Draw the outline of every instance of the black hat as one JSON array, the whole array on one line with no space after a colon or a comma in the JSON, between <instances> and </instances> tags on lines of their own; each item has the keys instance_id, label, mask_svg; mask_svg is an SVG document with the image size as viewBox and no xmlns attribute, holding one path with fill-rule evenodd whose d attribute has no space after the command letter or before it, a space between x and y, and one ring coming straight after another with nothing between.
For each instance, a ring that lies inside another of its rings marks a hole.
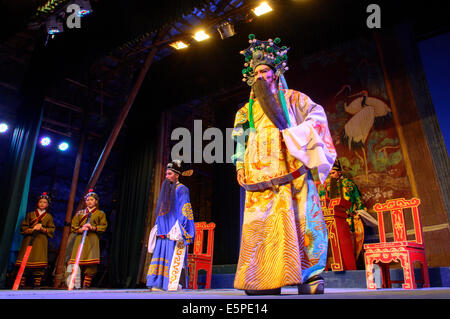
<instances>
[{"instance_id":1,"label":"black hat","mask_svg":"<svg viewBox=\"0 0 450 319\"><path fill-rule=\"evenodd\" d=\"M342 171L342 168L340 163L338 159L337 158L332 168L332 170L341 171Z\"/></svg>"},{"instance_id":2,"label":"black hat","mask_svg":"<svg viewBox=\"0 0 450 319\"><path fill-rule=\"evenodd\" d=\"M190 176L193 174L193 170L180 160L173 160L172 162L168 163L166 168L174 172L183 176Z\"/></svg>"}]
</instances>

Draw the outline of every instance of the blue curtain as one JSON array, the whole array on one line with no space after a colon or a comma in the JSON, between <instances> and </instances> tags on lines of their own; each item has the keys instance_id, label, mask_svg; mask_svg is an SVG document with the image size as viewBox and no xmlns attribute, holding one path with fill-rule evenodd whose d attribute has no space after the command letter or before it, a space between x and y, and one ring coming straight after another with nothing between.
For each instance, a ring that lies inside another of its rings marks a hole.
<instances>
[{"instance_id":1,"label":"blue curtain","mask_svg":"<svg viewBox=\"0 0 450 319\"><path fill-rule=\"evenodd\" d=\"M5 171L1 186L0 224L0 287L4 288L11 248L16 249L20 243L21 237L16 231L18 226L25 215L26 211L30 179L35 149L42 118L42 102L36 106L36 101L25 99L18 113L20 115L15 127L12 138Z\"/></svg>"}]
</instances>

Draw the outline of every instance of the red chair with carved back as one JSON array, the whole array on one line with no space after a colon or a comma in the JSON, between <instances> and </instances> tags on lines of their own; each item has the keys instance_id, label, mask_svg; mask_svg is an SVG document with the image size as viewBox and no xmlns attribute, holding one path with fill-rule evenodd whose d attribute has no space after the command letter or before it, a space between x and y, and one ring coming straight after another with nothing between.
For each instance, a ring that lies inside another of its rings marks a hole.
<instances>
[{"instance_id":1,"label":"red chair with carved back","mask_svg":"<svg viewBox=\"0 0 450 319\"><path fill-rule=\"evenodd\" d=\"M413 198L407 201L403 198L389 200L384 204L378 203L374 205L374 209L377 213L378 217L378 224L380 243L368 244L364 244L365 252L366 280L368 289L376 289L373 276L373 267L374 263L378 264L381 268L382 288L391 288L392 283L403 282L402 289L416 289L417 287L414 272L414 263L419 261L421 269L423 288L430 287L428 269L425 254L425 247L423 241L423 234L418 207L421 201L417 198ZM404 281L390 281L389 264L393 262L400 262L403 269L403 273ZM415 241L408 241L406 228L404 210L411 208L414 227ZM392 222L394 241L387 243L383 213L390 210Z\"/></svg>"},{"instance_id":2,"label":"red chair with carved back","mask_svg":"<svg viewBox=\"0 0 450 319\"><path fill-rule=\"evenodd\" d=\"M213 258L214 236L215 223L197 222L195 224L196 233L195 231L195 238L194 242L193 253L188 253L189 281L189 288L193 289L197 289L197 276L199 270L206 270L206 278L205 289L210 289L211 285L212 269ZM206 230L208 232L207 239L207 249L205 253L203 252L204 234Z\"/></svg>"}]
</instances>

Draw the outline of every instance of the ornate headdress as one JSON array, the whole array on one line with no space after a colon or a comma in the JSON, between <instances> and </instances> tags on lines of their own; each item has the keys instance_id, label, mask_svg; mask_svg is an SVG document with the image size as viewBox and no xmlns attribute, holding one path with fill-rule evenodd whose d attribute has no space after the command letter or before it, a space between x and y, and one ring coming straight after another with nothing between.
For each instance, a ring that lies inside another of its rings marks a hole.
<instances>
[{"instance_id":1,"label":"ornate headdress","mask_svg":"<svg viewBox=\"0 0 450 319\"><path fill-rule=\"evenodd\" d=\"M168 163L166 168L174 172L183 176L191 176L193 173L193 169L188 168L187 165L180 160L173 160L172 162Z\"/></svg>"},{"instance_id":2,"label":"ornate headdress","mask_svg":"<svg viewBox=\"0 0 450 319\"><path fill-rule=\"evenodd\" d=\"M38 202L41 199L46 199L49 204L50 204L51 199L50 196L48 196L47 192L43 192L38 198Z\"/></svg>"},{"instance_id":3,"label":"ornate headdress","mask_svg":"<svg viewBox=\"0 0 450 319\"><path fill-rule=\"evenodd\" d=\"M254 34L249 34L249 40L250 46L246 49L240 52L245 57L244 69L242 69L243 79L249 86L252 86L254 82L254 71L257 66L262 64L270 66L274 70L276 75L281 79L284 80L282 76L287 69L288 71L287 62L287 51L290 49L285 46L279 47L281 41L280 38L270 39L266 41L257 40Z\"/></svg>"},{"instance_id":4,"label":"ornate headdress","mask_svg":"<svg viewBox=\"0 0 450 319\"><path fill-rule=\"evenodd\" d=\"M249 34L249 40L250 46L246 49L240 52L245 58L244 68L242 71L244 83L245 81L250 86L254 85L255 77L255 70L258 65L266 65L272 68L280 79L279 84L279 92L278 92L284 115L289 127L291 125L284 96L282 89L289 89L283 74L288 69L287 64L287 51L290 49L285 46L279 47L281 41L280 38L270 39L266 41L257 40L254 34ZM252 89L249 100L249 123L250 129L254 129L253 112L254 94Z\"/></svg>"},{"instance_id":5,"label":"ornate headdress","mask_svg":"<svg viewBox=\"0 0 450 319\"><path fill-rule=\"evenodd\" d=\"M94 198L98 201L99 201L99 197L98 194L95 193L93 189L89 189L89 191L84 197L85 201L88 197L92 197Z\"/></svg>"}]
</instances>

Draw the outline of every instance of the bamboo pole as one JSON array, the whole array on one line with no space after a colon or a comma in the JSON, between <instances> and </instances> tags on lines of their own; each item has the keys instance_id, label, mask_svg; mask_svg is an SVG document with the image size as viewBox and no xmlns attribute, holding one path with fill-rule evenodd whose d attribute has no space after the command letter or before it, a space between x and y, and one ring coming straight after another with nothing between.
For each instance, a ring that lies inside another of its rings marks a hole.
<instances>
[{"instance_id":1,"label":"bamboo pole","mask_svg":"<svg viewBox=\"0 0 450 319\"><path fill-rule=\"evenodd\" d=\"M64 256L70 230L70 225L72 218L72 213L74 206L75 199L77 186L79 177L80 168L82 160L82 154L83 152L87 134L87 112L85 112L82 130L75 164L73 174L72 182L66 212L65 220L61 242L57 260L57 266L55 276L54 288L58 288L61 286L62 276L63 276L62 271L64 264Z\"/></svg>"},{"instance_id":2,"label":"bamboo pole","mask_svg":"<svg viewBox=\"0 0 450 319\"><path fill-rule=\"evenodd\" d=\"M98 160L93 172L85 189L85 193L87 193L89 189L93 189L100 175L109 156L111 150L114 145L122 127L125 120L144 80L150 66L158 49L157 47L153 47L149 53L147 57L136 81L129 96L127 101L124 106L116 122L104 148ZM155 41L159 41L163 37L167 30L167 24L158 33L156 37Z\"/></svg>"},{"instance_id":3,"label":"bamboo pole","mask_svg":"<svg viewBox=\"0 0 450 319\"><path fill-rule=\"evenodd\" d=\"M153 47L146 59L137 79L127 100L115 124L103 150L92 173L83 195L87 193L89 189L93 189L101 173L118 136L131 107L144 80L150 66L158 49L157 47ZM64 245L61 244L60 252L58 262L57 271L55 275L55 287L59 287L61 281L64 256L67 244L67 238L62 238L65 239ZM159 41L163 37L167 30L167 24L157 34L155 41ZM80 201L75 212L81 209L84 201ZM66 222L70 223L71 220L67 221L67 217L69 213L66 213ZM72 210L70 211L70 219L71 215ZM68 237L68 228L67 233L66 237Z\"/></svg>"}]
</instances>

